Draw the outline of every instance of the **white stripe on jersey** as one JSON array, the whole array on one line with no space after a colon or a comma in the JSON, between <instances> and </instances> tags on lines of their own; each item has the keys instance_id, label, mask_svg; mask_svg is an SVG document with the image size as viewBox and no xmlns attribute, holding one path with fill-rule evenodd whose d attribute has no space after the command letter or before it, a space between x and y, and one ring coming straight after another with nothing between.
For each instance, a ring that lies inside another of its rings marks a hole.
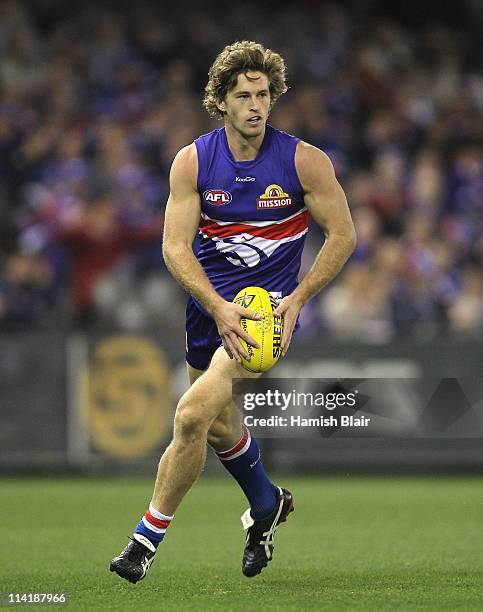
<instances>
[{"instance_id":1,"label":"white stripe on jersey","mask_svg":"<svg viewBox=\"0 0 483 612\"><path fill-rule=\"evenodd\" d=\"M211 221L221 226L236 225L250 225L260 227L262 227L280 224L292 219L305 212L307 209L305 206L304 208L290 216L280 220L260 221L245 221L241 220L235 221L223 221L209 217L205 212L201 212L201 217L206 220Z\"/></svg>"}]
</instances>

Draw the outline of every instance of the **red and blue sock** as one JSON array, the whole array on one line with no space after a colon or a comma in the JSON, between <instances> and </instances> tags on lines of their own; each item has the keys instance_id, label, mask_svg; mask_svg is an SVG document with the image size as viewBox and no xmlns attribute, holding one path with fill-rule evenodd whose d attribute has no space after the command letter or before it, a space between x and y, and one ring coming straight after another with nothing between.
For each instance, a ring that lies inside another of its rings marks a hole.
<instances>
[{"instance_id":1,"label":"red and blue sock","mask_svg":"<svg viewBox=\"0 0 483 612\"><path fill-rule=\"evenodd\" d=\"M216 453L223 465L237 481L244 492L250 504L252 519L257 520L265 518L274 510L277 502L277 489L270 480L265 471L260 458L260 450L256 441L247 428L243 425L243 435L237 444L230 449Z\"/></svg>"},{"instance_id":2,"label":"red and blue sock","mask_svg":"<svg viewBox=\"0 0 483 612\"><path fill-rule=\"evenodd\" d=\"M136 534L145 538L156 548L164 538L167 529L174 515L170 516L165 515L155 509L150 502L149 508L136 527L134 535L136 536ZM137 540L142 542L142 538L136 538Z\"/></svg>"}]
</instances>

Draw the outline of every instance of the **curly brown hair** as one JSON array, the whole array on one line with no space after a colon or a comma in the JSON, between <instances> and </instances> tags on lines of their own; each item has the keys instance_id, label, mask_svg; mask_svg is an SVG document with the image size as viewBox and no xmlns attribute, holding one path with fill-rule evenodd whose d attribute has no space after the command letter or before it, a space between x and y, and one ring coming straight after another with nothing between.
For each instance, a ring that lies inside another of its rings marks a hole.
<instances>
[{"instance_id":1,"label":"curly brown hair","mask_svg":"<svg viewBox=\"0 0 483 612\"><path fill-rule=\"evenodd\" d=\"M263 72L268 78L270 95L270 109L274 105L278 98L287 91L285 75L286 71L284 60L280 55L270 49L266 49L259 43L251 41L237 41L225 47L215 60L208 73L209 79L205 89L203 105L211 117L221 119L225 114L217 108L217 103L224 99L228 91L236 85L239 74L255 71Z\"/></svg>"}]
</instances>

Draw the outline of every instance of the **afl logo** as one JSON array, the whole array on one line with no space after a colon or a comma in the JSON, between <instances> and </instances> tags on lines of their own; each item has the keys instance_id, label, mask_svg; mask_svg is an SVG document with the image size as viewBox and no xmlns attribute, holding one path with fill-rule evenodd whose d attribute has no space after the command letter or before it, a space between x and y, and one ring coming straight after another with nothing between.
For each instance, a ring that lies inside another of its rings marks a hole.
<instances>
[{"instance_id":1,"label":"afl logo","mask_svg":"<svg viewBox=\"0 0 483 612\"><path fill-rule=\"evenodd\" d=\"M206 201L211 204L217 206L222 206L227 204L232 201L232 195L228 192L223 190L217 189L211 189L213 190L208 190L204 192L203 196Z\"/></svg>"}]
</instances>

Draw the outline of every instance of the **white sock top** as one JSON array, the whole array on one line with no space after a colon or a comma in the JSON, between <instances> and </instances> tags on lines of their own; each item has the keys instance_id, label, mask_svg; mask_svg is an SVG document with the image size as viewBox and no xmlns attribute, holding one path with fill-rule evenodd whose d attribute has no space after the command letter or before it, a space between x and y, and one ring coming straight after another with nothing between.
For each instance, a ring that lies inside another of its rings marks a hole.
<instances>
[{"instance_id":1,"label":"white sock top","mask_svg":"<svg viewBox=\"0 0 483 612\"><path fill-rule=\"evenodd\" d=\"M149 506L149 511L154 518L161 520L171 521L174 517L174 515L169 516L162 513L157 510L153 507L152 503L150 503Z\"/></svg>"}]
</instances>

